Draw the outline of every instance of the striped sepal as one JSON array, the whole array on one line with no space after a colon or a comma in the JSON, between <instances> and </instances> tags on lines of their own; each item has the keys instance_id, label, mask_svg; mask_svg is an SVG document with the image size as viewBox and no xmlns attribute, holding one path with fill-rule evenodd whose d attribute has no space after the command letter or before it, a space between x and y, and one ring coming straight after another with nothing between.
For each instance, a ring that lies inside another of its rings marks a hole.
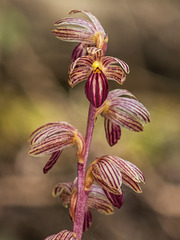
<instances>
[{"instance_id":1,"label":"striped sepal","mask_svg":"<svg viewBox=\"0 0 180 240\"><path fill-rule=\"evenodd\" d=\"M119 125L113 123L108 119L105 118L104 123L105 130L106 136L106 138L110 146L112 146L116 144L120 138L121 136L121 129Z\"/></svg>"},{"instance_id":2,"label":"striped sepal","mask_svg":"<svg viewBox=\"0 0 180 240\"><path fill-rule=\"evenodd\" d=\"M117 168L115 164L113 164L105 159L97 159L99 160L95 160L95 162L91 165L92 167L92 173L97 183L104 189L112 193L117 194L122 194L121 188L122 182L122 178L120 170Z\"/></svg>"},{"instance_id":3,"label":"striped sepal","mask_svg":"<svg viewBox=\"0 0 180 240\"><path fill-rule=\"evenodd\" d=\"M67 26L61 26L51 32L55 35L55 36L61 40L65 41L74 42L82 42L86 44L94 44L94 34L85 29L81 28L75 28Z\"/></svg>"},{"instance_id":4,"label":"striped sepal","mask_svg":"<svg viewBox=\"0 0 180 240\"><path fill-rule=\"evenodd\" d=\"M109 192L105 190L104 191L106 195L109 200L113 205L114 206L118 208L120 208L122 206L123 202L123 192L121 195L117 195Z\"/></svg>"},{"instance_id":5,"label":"striped sepal","mask_svg":"<svg viewBox=\"0 0 180 240\"><path fill-rule=\"evenodd\" d=\"M110 202L107 198L104 192L101 187L97 186L98 185L93 184L91 188L88 196L87 203L88 207L96 209L99 212L106 215L113 214L114 212L113 208Z\"/></svg>"},{"instance_id":6,"label":"striped sepal","mask_svg":"<svg viewBox=\"0 0 180 240\"><path fill-rule=\"evenodd\" d=\"M102 60L104 67L106 67L108 70L108 66L111 65L116 64L120 65L125 72L126 73L128 74L130 71L129 66L123 61L117 58L109 56L105 56L105 58L104 56Z\"/></svg>"},{"instance_id":7,"label":"striped sepal","mask_svg":"<svg viewBox=\"0 0 180 240\"><path fill-rule=\"evenodd\" d=\"M60 156L62 151L58 151L53 153L52 154L50 158L46 164L45 165L43 169L43 172L46 174L53 166L56 162Z\"/></svg>"},{"instance_id":8,"label":"striped sepal","mask_svg":"<svg viewBox=\"0 0 180 240\"><path fill-rule=\"evenodd\" d=\"M115 166L121 173L122 178L122 182L134 190L135 192L140 193L142 192L141 187L140 189L139 183L145 183L145 179L142 172L133 164L128 161L122 159L116 156L108 155L100 157L97 162L106 161Z\"/></svg>"},{"instance_id":9,"label":"striped sepal","mask_svg":"<svg viewBox=\"0 0 180 240\"><path fill-rule=\"evenodd\" d=\"M67 230L64 230L56 234L50 236L45 239L46 240L76 240L77 238L76 239L76 234Z\"/></svg>"}]
</instances>

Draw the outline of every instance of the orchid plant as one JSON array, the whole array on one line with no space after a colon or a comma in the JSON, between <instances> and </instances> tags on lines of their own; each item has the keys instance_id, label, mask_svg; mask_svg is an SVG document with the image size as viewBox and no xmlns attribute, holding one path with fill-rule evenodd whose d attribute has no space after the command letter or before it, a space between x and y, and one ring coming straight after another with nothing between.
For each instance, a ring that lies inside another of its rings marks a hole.
<instances>
[{"instance_id":1,"label":"orchid plant","mask_svg":"<svg viewBox=\"0 0 180 240\"><path fill-rule=\"evenodd\" d=\"M103 214L108 215L114 212L113 207L120 208L123 203L123 190L122 183L128 186L137 193L142 193L139 183L146 183L142 172L135 165L128 161L124 160L117 156L109 155L98 157L87 166L88 155L94 127L95 121L100 114L104 119L104 125L106 138L109 145L113 146L117 143L121 136L121 126L136 132L143 131L143 125L151 120L148 110L137 99L134 95L127 90L123 89L116 89L109 92L109 85L108 80L113 80L117 82L121 85L123 84L129 71L128 65L123 61L116 57L106 56L108 37L97 18L89 12L84 10L73 10L69 14L82 13L88 16L90 21L79 18L63 18L55 23L56 29L52 31L56 37L64 41L77 42L79 43L72 53L71 62L69 69L69 78L68 83L72 87L85 80L85 93L89 103L89 111L85 139L78 129L66 122L52 122L44 125L35 130L31 135L29 139L31 148L29 154L35 157L40 157L46 155L51 155L43 169L46 174L54 165L59 158L63 149L77 145L77 178L69 182L63 182L56 185L53 190L53 196L61 199L64 206L69 208L69 213L73 223L73 229L60 231L59 233L49 236L44 240L81 240L83 232L90 228L92 221L92 215L89 209L93 208Z\"/></svg>"}]
</instances>

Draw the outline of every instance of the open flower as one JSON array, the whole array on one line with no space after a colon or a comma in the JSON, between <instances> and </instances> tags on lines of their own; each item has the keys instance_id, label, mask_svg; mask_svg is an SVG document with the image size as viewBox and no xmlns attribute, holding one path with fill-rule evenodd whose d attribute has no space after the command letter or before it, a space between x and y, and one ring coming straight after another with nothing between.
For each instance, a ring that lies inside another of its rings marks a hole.
<instances>
[{"instance_id":1,"label":"open flower","mask_svg":"<svg viewBox=\"0 0 180 240\"><path fill-rule=\"evenodd\" d=\"M136 193L141 193L142 191L139 185L141 182L145 183L145 180L143 175L141 171L133 164L116 156L107 155L96 159L95 160L89 167L87 170L85 184L85 190L88 190L91 186L94 180L101 186L109 200L114 206L118 207L122 205L123 198L122 194L122 190L121 186L123 182L125 184L128 186L133 189Z\"/></svg>"},{"instance_id":2,"label":"open flower","mask_svg":"<svg viewBox=\"0 0 180 240\"><path fill-rule=\"evenodd\" d=\"M110 146L111 146L115 145L120 138L121 134L121 126L133 131L140 132L138 131L143 131L143 124L150 122L150 115L147 109L137 100L135 96L128 91L123 89L118 89L110 91L105 102L97 109L96 114L96 118L101 112L101 114L104 118L104 123L106 135L107 140Z\"/></svg>"},{"instance_id":3,"label":"open flower","mask_svg":"<svg viewBox=\"0 0 180 240\"><path fill-rule=\"evenodd\" d=\"M103 28L98 20L94 15L87 11L83 10L73 10L68 14L82 13L86 14L90 19L91 21L79 18L65 18L58 20L55 24L56 29L52 31L55 36L60 39L64 41L76 42L80 42L80 43L74 50L72 56L72 62L79 57L85 55L87 55L87 50L86 50L88 46L95 46L98 48L103 49L104 54L106 53L107 47L108 38Z\"/></svg>"},{"instance_id":4,"label":"open flower","mask_svg":"<svg viewBox=\"0 0 180 240\"><path fill-rule=\"evenodd\" d=\"M69 230L64 230L56 234L54 234L46 238L45 240L77 240L76 235L76 233L68 231Z\"/></svg>"},{"instance_id":5,"label":"open flower","mask_svg":"<svg viewBox=\"0 0 180 240\"><path fill-rule=\"evenodd\" d=\"M85 147L85 142L81 133L74 127L68 123L66 122L53 122L44 125L35 130L30 136L29 139L31 145L31 149L29 152L29 154L36 157L40 157L46 155L51 155L50 159L48 161L43 169L44 173L47 173L57 161L63 149L69 147L74 146L76 141L78 148L77 154L78 160L79 162L83 162Z\"/></svg>"},{"instance_id":6,"label":"open flower","mask_svg":"<svg viewBox=\"0 0 180 240\"><path fill-rule=\"evenodd\" d=\"M101 106L107 97L109 88L108 79L113 80L117 82L122 85L127 77L125 73L129 73L129 68L127 64L123 61L117 58L112 57L108 56L104 56L102 50L91 46L88 50L88 56L83 56L79 58L71 64L69 71L69 84L72 88L77 84L85 80L87 80L85 88L85 92L87 97L91 104L97 107Z\"/></svg>"},{"instance_id":7,"label":"open flower","mask_svg":"<svg viewBox=\"0 0 180 240\"><path fill-rule=\"evenodd\" d=\"M92 215L90 211L90 208L96 209L99 212L106 215L112 214L114 213L113 208L110 202L107 198L102 189L98 186L94 184L93 183L88 191L88 196L85 209L84 222L84 231L88 230L91 225L92 221ZM56 197L60 198L62 201L64 206L67 207L70 205L69 212L72 220L74 221L77 197L77 179L75 179L74 182L65 182L57 184L53 190L53 196Z\"/></svg>"}]
</instances>

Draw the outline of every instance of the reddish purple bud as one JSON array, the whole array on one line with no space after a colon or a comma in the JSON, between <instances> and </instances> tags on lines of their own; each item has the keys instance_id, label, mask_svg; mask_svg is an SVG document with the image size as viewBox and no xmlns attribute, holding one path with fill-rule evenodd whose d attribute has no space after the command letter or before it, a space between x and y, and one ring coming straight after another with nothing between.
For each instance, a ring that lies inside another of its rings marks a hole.
<instances>
[{"instance_id":1,"label":"reddish purple bud","mask_svg":"<svg viewBox=\"0 0 180 240\"><path fill-rule=\"evenodd\" d=\"M100 107L106 99L108 94L109 85L106 77L102 71L95 71L97 72L92 71L86 83L85 88L85 93L87 98L92 105L97 108L98 107Z\"/></svg>"}]
</instances>

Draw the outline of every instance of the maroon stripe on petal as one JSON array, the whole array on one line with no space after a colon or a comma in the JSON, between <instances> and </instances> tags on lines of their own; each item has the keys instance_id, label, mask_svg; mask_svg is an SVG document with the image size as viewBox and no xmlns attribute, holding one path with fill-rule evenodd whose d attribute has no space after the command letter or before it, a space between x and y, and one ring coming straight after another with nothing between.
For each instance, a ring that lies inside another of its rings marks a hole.
<instances>
[{"instance_id":1,"label":"maroon stripe on petal","mask_svg":"<svg viewBox=\"0 0 180 240\"><path fill-rule=\"evenodd\" d=\"M78 58L82 56L86 56L87 54L87 48L89 45L83 43L79 43L81 44L78 44L75 48L72 53L71 59L71 63L73 62Z\"/></svg>"},{"instance_id":2,"label":"maroon stripe on petal","mask_svg":"<svg viewBox=\"0 0 180 240\"><path fill-rule=\"evenodd\" d=\"M94 35L85 29L75 28L74 29L69 27L59 27L59 28L52 31L53 34L58 38L64 41L81 42L88 44L94 44Z\"/></svg>"},{"instance_id":3,"label":"maroon stripe on petal","mask_svg":"<svg viewBox=\"0 0 180 240\"><path fill-rule=\"evenodd\" d=\"M106 77L102 71L100 72L94 72L92 71L86 83L85 89L85 93L87 98L92 105L97 108L98 107L100 107L106 99L108 94L109 85Z\"/></svg>"},{"instance_id":4,"label":"maroon stripe on petal","mask_svg":"<svg viewBox=\"0 0 180 240\"><path fill-rule=\"evenodd\" d=\"M64 230L56 234L50 236L45 239L46 240L75 240L76 238L75 236L76 234L67 230Z\"/></svg>"},{"instance_id":5,"label":"maroon stripe on petal","mask_svg":"<svg viewBox=\"0 0 180 240\"><path fill-rule=\"evenodd\" d=\"M64 18L62 19L61 19L55 22L54 27L55 25L58 29L59 26L68 25L74 25L78 27L79 27L79 26L84 28L91 32L91 33L95 33L96 30L93 24L90 22L84 19L76 18Z\"/></svg>"},{"instance_id":6,"label":"maroon stripe on petal","mask_svg":"<svg viewBox=\"0 0 180 240\"><path fill-rule=\"evenodd\" d=\"M123 183L134 190L135 192L139 193L143 192L142 191L138 183L136 182L127 175L123 173L122 174Z\"/></svg>"},{"instance_id":7,"label":"maroon stripe on petal","mask_svg":"<svg viewBox=\"0 0 180 240\"><path fill-rule=\"evenodd\" d=\"M106 136L106 138L110 146L112 146L116 144L120 138L121 136L121 129L119 125L113 123L108 119L105 118L104 120L104 124Z\"/></svg>"},{"instance_id":8,"label":"maroon stripe on petal","mask_svg":"<svg viewBox=\"0 0 180 240\"><path fill-rule=\"evenodd\" d=\"M57 161L60 156L62 151L56 151L58 152L54 152L51 156L47 163L45 165L43 169L44 174L46 174L53 166Z\"/></svg>"},{"instance_id":9,"label":"maroon stripe on petal","mask_svg":"<svg viewBox=\"0 0 180 240\"><path fill-rule=\"evenodd\" d=\"M104 192L109 200L115 207L120 208L122 206L123 202L123 194L119 195L114 194L109 192L104 189L103 188Z\"/></svg>"},{"instance_id":10,"label":"maroon stripe on petal","mask_svg":"<svg viewBox=\"0 0 180 240\"><path fill-rule=\"evenodd\" d=\"M104 35L105 37L105 33L103 28L98 20L94 15L87 11L83 10L73 10L69 13L72 14L73 13L77 13L81 12L86 14L91 20L94 26L98 32L102 32Z\"/></svg>"}]
</instances>

